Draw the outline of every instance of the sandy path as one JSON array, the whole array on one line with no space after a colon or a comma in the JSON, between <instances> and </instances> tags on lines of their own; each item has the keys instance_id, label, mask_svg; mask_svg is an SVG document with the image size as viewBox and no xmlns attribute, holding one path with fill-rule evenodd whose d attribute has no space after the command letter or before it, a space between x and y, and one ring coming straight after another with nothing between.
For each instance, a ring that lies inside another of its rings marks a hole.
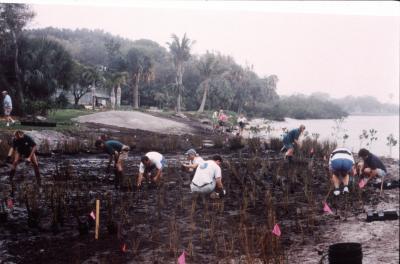
<instances>
[{"instance_id":1,"label":"sandy path","mask_svg":"<svg viewBox=\"0 0 400 264\"><path fill-rule=\"evenodd\" d=\"M190 134L194 132L192 128L185 124L164 118L152 116L152 115L140 112L134 111L107 111L78 117L75 120L82 123L90 123L101 124L132 129L137 129L167 134L175 134L179 135L184 134Z\"/></svg>"}]
</instances>

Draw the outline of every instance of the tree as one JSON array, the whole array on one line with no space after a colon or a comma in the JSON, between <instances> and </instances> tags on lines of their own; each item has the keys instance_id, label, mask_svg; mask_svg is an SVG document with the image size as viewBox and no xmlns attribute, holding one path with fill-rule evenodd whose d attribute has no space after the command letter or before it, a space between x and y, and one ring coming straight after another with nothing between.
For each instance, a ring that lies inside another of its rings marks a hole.
<instances>
[{"instance_id":1,"label":"tree","mask_svg":"<svg viewBox=\"0 0 400 264\"><path fill-rule=\"evenodd\" d=\"M16 107L17 112L22 113L22 106L24 105L24 101L22 79L22 73L20 69L19 60L19 40L23 29L26 25L34 16L33 12L28 5L22 4L10 4L0 3L0 39L2 39L2 43L3 45L7 43L8 47L9 53L7 52L11 58L10 61L12 65L13 70L12 74L14 78L11 82L13 84L15 91L13 91L16 98Z\"/></svg>"},{"instance_id":2,"label":"tree","mask_svg":"<svg viewBox=\"0 0 400 264\"><path fill-rule=\"evenodd\" d=\"M177 88L178 95L177 100L177 113L181 112L181 95L183 91L184 87L182 81L184 70L184 63L189 59L190 55L190 51L192 46L195 42L186 37L186 32L181 40L174 34L170 35L173 40L171 43L167 42L168 47L169 45L170 52L172 55L176 71L176 79L175 81Z\"/></svg>"},{"instance_id":3,"label":"tree","mask_svg":"<svg viewBox=\"0 0 400 264\"><path fill-rule=\"evenodd\" d=\"M54 41L43 39L33 39L22 37L19 44L20 47L19 62L22 79L23 92L24 96L32 100L42 99L48 99L56 92L57 88L67 89L71 80L71 74L73 63L70 55L61 45Z\"/></svg>"},{"instance_id":4,"label":"tree","mask_svg":"<svg viewBox=\"0 0 400 264\"><path fill-rule=\"evenodd\" d=\"M198 111L200 113L204 111L207 95L210 85L211 78L217 73L218 62L213 54L207 52L201 59L199 62L198 67L200 73L204 79L200 84L201 85L198 86L203 87L204 92L203 93L202 100L199 108Z\"/></svg>"},{"instance_id":5,"label":"tree","mask_svg":"<svg viewBox=\"0 0 400 264\"><path fill-rule=\"evenodd\" d=\"M139 85L141 81L148 82L154 78L153 65L151 58L138 49L136 48L132 48L128 51L127 58L127 65L131 76L133 92L133 107L137 110L139 107Z\"/></svg>"}]
</instances>

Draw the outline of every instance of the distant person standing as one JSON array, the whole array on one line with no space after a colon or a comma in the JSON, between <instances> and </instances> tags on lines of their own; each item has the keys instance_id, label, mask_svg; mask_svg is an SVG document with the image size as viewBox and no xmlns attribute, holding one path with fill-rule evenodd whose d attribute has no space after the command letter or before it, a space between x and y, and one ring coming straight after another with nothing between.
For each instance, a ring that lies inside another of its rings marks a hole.
<instances>
[{"instance_id":1,"label":"distant person standing","mask_svg":"<svg viewBox=\"0 0 400 264\"><path fill-rule=\"evenodd\" d=\"M14 193L14 184L13 179L15 175L17 166L21 160L25 158L25 161L33 166L34 171L37 183L40 187L41 183L41 178L39 170L39 166L37 158L35 154L36 150L36 144L32 138L24 133L23 131L18 130L14 133L14 137L12 143L12 147L9 151L7 159L8 162L12 162L12 166L10 174L10 179L12 190L12 196Z\"/></svg>"},{"instance_id":2,"label":"distant person standing","mask_svg":"<svg viewBox=\"0 0 400 264\"><path fill-rule=\"evenodd\" d=\"M228 120L228 116L226 115L222 109L219 111L218 118L218 124L220 128L221 126L221 131L224 132L224 127L226 124Z\"/></svg>"},{"instance_id":3,"label":"distant person standing","mask_svg":"<svg viewBox=\"0 0 400 264\"><path fill-rule=\"evenodd\" d=\"M213 130L214 131L217 129L218 125L218 111L214 111L212 116L212 120Z\"/></svg>"},{"instance_id":4,"label":"distant person standing","mask_svg":"<svg viewBox=\"0 0 400 264\"><path fill-rule=\"evenodd\" d=\"M300 135L302 134L305 129L305 127L304 125L300 125L300 127L296 129L294 129L290 131L284 136L283 141L284 146L281 151L286 151L285 156L285 158L287 158L289 162L292 162L292 160L294 152L294 144L298 144L298 140Z\"/></svg>"},{"instance_id":5,"label":"distant person standing","mask_svg":"<svg viewBox=\"0 0 400 264\"><path fill-rule=\"evenodd\" d=\"M237 120L237 121L239 128L239 136L242 136L243 130L246 124L247 120L244 116L243 114L240 114Z\"/></svg>"},{"instance_id":6,"label":"distant person standing","mask_svg":"<svg viewBox=\"0 0 400 264\"><path fill-rule=\"evenodd\" d=\"M145 155L141 157L141 162L139 166L139 173L137 181L137 187L140 187L144 178L146 178L152 182L153 184L157 185L161 179L162 175L162 170L166 165L166 161L162 154L159 153L154 151L153 152L149 152L145 154Z\"/></svg>"},{"instance_id":7,"label":"distant person standing","mask_svg":"<svg viewBox=\"0 0 400 264\"><path fill-rule=\"evenodd\" d=\"M95 144L96 148L101 149L109 155L109 162L107 168L107 174L110 171L112 162L114 159L114 167L115 179L114 183L116 188L120 187L121 181L123 177L123 163L128 157L128 153L130 149L129 147L116 140L103 140L107 137L102 135L100 139L96 140Z\"/></svg>"},{"instance_id":8,"label":"distant person standing","mask_svg":"<svg viewBox=\"0 0 400 264\"><path fill-rule=\"evenodd\" d=\"M348 189L349 179L349 175L354 173L354 164L355 164L354 160L353 155L349 149L345 148L336 148L330 155L329 163L329 167L332 174L332 181L334 185L335 189L333 193L336 196L340 195L340 178L342 181L344 186L343 189L343 194L349 193L349 187Z\"/></svg>"},{"instance_id":9,"label":"distant person standing","mask_svg":"<svg viewBox=\"0 0 400 264\"><path fill-rule=\"evenodd\" d=\"M367 149L363 148L359 150L358 155L360 157L363 159L363 165L361 169L361 175L368 177L365 180L361 179L360 187L363 188L368 182L370 180L377 176L384 177L385 177L387 173L387 169L383 163L378 157L371 153Z\"/></svg>"},{"instance_id":10,"label":"distant person standing","mask_svg":"<svg viewBox=\"0 0 400 264\"><path fill-rule=\"evenodd\" d=\"M12 125L13 124L16 122L11 118L12 106L12 101L10 96L9 96L7 91L3 91L2 94L4 98L3 101L3 106L5 118L7 123L6 122L6 126L9 126L11 121Z\"/></svg>"}]
</instances>

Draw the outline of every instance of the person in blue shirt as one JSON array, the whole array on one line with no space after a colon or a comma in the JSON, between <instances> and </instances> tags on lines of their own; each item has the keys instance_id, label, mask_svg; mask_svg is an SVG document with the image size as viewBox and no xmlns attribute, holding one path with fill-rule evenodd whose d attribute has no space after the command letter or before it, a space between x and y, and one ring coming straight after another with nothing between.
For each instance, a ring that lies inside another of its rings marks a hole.
<instances>
[{"instance_id":1,"label":"person in blue shirt","mask_svg":"<svg viewBox=\"0 0 400 264\"><path fill-rule=\"evenodd\" d=\"M101 149L106 153L110 155L109 163L107 168L107 172L109 172L111 168L112 161L114 160L115 183L115 187L118 188L120 185L120 180L122 180L123 174L123 161L127 159L129 150L129 146L127 146L116 140L110 140L104 141L104 140L100 138L95 143L96 148Z\"/></svg>"},{"instance_id":2,"label":"person in blue shirt","mask_svg":"<svg viewBox=\"0 0 400 264\"><path fill-rule=\"evenodd\" d=\"M290 131L284 136L283 141L284 146L281 151L283 152L286 151L285 156L291 163L292 159L294 152L294 144L298 144L298 140L300 135L302 134L305 129L305 127L304 125L300 125L300 127L296 129L294 129Z\"/></svg>"},{"instance_id":3,"label":"person in blue shirt","mask_svg":"<svg viewBox=\"0 0 400 264\"><path fill-rule=\"evenodd\" d=\"M361 174L367 177L367 178L364 182L363 186L370 180L377 176L384 177L385 177L387 173L387 169L383 163L378 157L371 153L367 149L363 148L359 150L358 155L360 157L363 159L363 165L361 169Z\"/></svg>"}]
</instances>

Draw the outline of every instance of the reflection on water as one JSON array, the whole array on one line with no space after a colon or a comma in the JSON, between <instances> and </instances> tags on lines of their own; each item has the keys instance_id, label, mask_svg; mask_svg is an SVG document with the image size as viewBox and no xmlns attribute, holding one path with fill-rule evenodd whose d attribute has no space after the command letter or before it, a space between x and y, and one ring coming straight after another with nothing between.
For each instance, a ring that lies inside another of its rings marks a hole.
<instances>
[{"instance_id":1,"label":"reflection on water","mask_svg":"<svg viewBox=\"0 0 400 264\"><path fill-rule=\"evenodd\" d=\"M345 146L349 148L354 152L358 152L360 146L369 148L372 153L383 156L389 156L389 149L387 137L392 134L398 142L399 140L399 116L350 116L345 119L344 120L338 132L334 133L338 130L333 128L337 125L333 119L319 119L299 120L288 118L283 122L275 122L269 123L273 130L269 133L263 131L258 135L267 137L271 136L280 137L284 128L290 129L298 127L300 124L304 124L310 136L314 133L319 133L319 140L329 139L330 140L334 140L338 138L338 144L342 146L343 136L345 134L349 135L345 142ZM370 129L378 130L375 136L377 140L372 142L371 146L367 146L370 137L367 139L359 140L363 130L367 130L368 135ZM392 147L392 157L399 159L399 141L396 146ZM262 124L263 120L259 119L251 120L251 125Z\"/></svg>"}]
</instances>

